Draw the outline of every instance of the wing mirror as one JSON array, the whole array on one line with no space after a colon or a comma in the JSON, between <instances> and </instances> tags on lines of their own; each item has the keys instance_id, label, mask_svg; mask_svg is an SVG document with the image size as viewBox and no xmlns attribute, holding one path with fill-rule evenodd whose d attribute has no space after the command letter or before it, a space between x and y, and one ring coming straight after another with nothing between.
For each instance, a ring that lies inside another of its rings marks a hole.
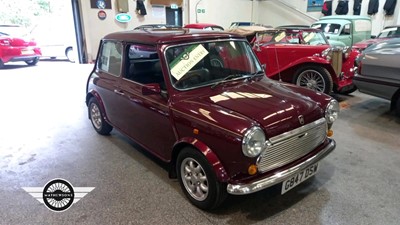
<instances>
[{"instance_id":1,"label":"wing mirror","mask_svg":"<svg viewBox=\"0 0 400 225\"><path fill-rule=\"evenodd\" d=\"M161 94L161 88L159 84L157 83L150 83L152 84L147 84L142 87L142 95L150 95Z\"/></svg>"}]
</instances>

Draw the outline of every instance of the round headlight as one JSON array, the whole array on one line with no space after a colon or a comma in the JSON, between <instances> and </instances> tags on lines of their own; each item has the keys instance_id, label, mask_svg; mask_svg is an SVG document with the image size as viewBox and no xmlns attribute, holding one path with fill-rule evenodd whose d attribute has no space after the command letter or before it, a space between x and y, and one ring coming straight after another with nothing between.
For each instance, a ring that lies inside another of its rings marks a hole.
<instances>
[{"instance_id":1,"label":"round headlight","mask_svg":"<svg viewBox=\"0 0 400 225\"><path fill-rule=\"evenodd\" d=\"M348 46L344 47L342 51L343 51L344 58L347 59L349 57L352 50L352 48Z\"/></svg>"},{"instance_id":2,"label":"round headlight","mask_svg":"<svg viewBox=\"0 0 400 225\"><path fill-rule=\"evenodd\" d=\"M338 116L340 110L339 103L335 100L334 99L330 101L330 102L327 106L325 112L325 117L328 123L333 123L338 117Z\"/></svg>"},{"instance_id":3,"label":"round headlight","mask_svg":"<svg viewBox=\"0 0 400 225\"><path fill-rule=\"evenodd\" d=\"M251 127L245 134L242 141L242 150L244 155L248 157L255 157L259 155L264 148L265 146L266 138L264 133L262 129L258 127Z\"/></svg>"},{"instance_id":4,"label":"round headlight","mask_svg":"<svg viewBox=\"0 0 400 225\"><path fill-rule=\"evenodd\" d=\"M330 48L325 49L323 52L322 50L321 56L325 58L329 61L332 59L332 49Z\"/></svg>"}]
</instances>

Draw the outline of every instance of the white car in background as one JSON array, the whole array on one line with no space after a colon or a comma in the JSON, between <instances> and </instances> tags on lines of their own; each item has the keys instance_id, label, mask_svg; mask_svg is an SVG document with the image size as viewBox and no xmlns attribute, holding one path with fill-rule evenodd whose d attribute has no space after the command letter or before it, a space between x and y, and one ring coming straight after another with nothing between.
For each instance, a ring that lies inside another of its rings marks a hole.
<instances>
[{"instance_id":1,"label":"white car in background","mask_svg":"<svg viewBox=\"0 0 400 225\"><path fill-rule=\"evenodd\" d=\"M42 51L42 58L46 58L55 59L57 58L62 59L67 59L71 62L75 61L74 45L76 47L75 34L73 27L69 29L69 26L65 26L61 25L53 26L51 24L47 24L43 23L36 26L31 30L31 35L35 40Z\"/></svg>"}]
</instances>

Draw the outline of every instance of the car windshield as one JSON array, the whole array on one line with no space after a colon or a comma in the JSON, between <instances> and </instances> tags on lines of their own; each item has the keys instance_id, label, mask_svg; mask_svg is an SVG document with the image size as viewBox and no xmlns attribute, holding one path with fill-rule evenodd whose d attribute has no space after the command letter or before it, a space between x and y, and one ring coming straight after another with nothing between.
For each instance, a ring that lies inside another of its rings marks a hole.
<instances>
[{"instance_id":1,"label":"car windshield","mask_svg":"<svg viewBox=\"0 0 400 225\"><path fill-rule=\"evenodd\" d=\"M298 44L317 45L328 44L322 33L318 32L312 31L292 30L294 31L270 31L259 33L257 36L257 41L263 44L270 43L279 43Z\"/></svg>"},{"instance_id":2,"label":"car windshield","mask_svg":"<svg viewBox=\"0 0 400 225\"><path fill-rule=\"evenodd\" d=\"M339 34L339 33L341 26L340 24L328 23L323 23L319 24L314 24L310 27L318 29L324 32L324 33L331 34Z\"/></svg>"},{"instance_id":3,"label":"car windshield","mask_svg":"<svg viewBox=\"0 0 400 225\"><path fill-rule=\"evenodd\" d=\"M166 50L165 55L169 68L170 79L173 86L179 90L185 90L207 86L213 87L217 84L221 83L253 76L263 71L250 46L247 41L236 41L231 40L227 41L217 41L175 46L170 47Z\"/></svg>"},{"instance_id":4,"label":"car windshield","mask_svg":"<svg viewBox=\"0 0 400 225\"><path fill-rule=\"evenodd\" d=\"M376 37L381 38L389 38L400 37L400 27L392 27L394 28L389 28L382 30L382 32Z\"/></svg>"}]
</instances>

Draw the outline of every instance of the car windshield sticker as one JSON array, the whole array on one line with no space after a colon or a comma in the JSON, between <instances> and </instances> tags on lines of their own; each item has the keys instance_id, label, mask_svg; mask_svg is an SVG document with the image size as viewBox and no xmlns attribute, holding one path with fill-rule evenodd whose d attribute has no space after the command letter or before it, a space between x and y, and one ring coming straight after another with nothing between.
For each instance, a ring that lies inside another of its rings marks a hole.
<instances>
[{"instance_id":1,"label":"car windshield sticker","mask_svg":"<svg viewBox=\"0 0 400 225\"><path fill-rule=\"evenodd\" d=\"M316 33L310 33L306 35L304 35L304 41L308 43L309 41L310 43L310 40L314 38L315 34Z\"/></svg>"},{"instance_id":2,"label":"car windshield sticker","mask_svg":"<svg viewBox=\"0 0 400 225\"><path fill-rule=\"evenodd\" d=\"M192 68L200 61L209 53L200 43L199 45L195 46L191 46L185 50L185 51L178 55L178 57L171 62L170 65L171 69L171 73L174 77L175 79L179 80Z\"/></svg>"},{"instance_id":3,"label":"car windshield sticker","mask_svg":"<svg viewBox=\"0 0 400 225\"><path fill-rule=\"evenodd\" d=\"M275 42L280 42L284 37L285 39L286 33L285 32L282 32L274 38Z\"/></svg>"}]
</instances>

